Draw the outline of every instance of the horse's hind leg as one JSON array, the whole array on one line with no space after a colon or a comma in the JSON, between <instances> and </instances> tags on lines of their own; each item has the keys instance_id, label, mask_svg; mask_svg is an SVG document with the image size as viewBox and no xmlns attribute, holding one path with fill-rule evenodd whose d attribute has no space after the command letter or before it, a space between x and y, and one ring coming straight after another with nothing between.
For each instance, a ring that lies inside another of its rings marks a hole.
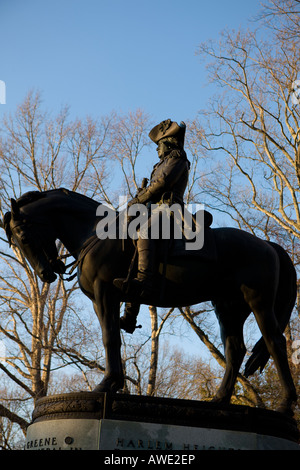
<instances>
[{"instance_id":1,"label":"horse's hind leg","mask_svg":"<svg viewBox=\"0 0 300 470\"><path fill-rule=\"evenodd\" d=\"M217 317L219 321L221 336L224 347L226 362L226 367L224 376L221 384L213 400L215 402L226 404L230 403L230 401L234 388L239 370L246 352L243 337L243 325L247 315L242 313L241 305L235 306L227 304L224 302L213 303Z\"/></svg>"},{"instance_id":2,"label":"horse's hind leg","mask_svg":"<svg viewBox=\"0 0 300 470\"><path fill-rule=\"evenodd\" d=\"M283 391L283 398L278 410L279 411L287 413L292 413L292 405L297 401L297 396L295 387L288 362L286 346L286 341L278 323L274 311L273 306L266 300L264 295L258 295L258 293L252 289L244 288L244 295L252 309L268 350L274 361Z\"/></svg>"}]
</instances>

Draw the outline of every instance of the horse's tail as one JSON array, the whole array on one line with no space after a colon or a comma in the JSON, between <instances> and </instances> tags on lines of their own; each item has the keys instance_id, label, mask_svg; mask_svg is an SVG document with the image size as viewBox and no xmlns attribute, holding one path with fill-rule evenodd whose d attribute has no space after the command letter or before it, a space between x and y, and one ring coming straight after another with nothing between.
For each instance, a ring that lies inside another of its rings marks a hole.
<instances>
[{"instance_id":1,"label":"horse's tail","mask_svg":"<svg viewBox=\"0 0 300 470\"><path fill-rule=\"evenodd\" d=\"M295 269L291 259L285 250L274 242L268 242L275 250L279 258L280 264L279 279L275 302L275 315L282 332L284 331L290 319L296 301L297 291L297 278ZM268 362L270 355L264 341L263 336L255 345L252 351L252 354L246 364L244 373L246 377L250 376L259 368L261 373Z\"/></svg>"}]
</instances>

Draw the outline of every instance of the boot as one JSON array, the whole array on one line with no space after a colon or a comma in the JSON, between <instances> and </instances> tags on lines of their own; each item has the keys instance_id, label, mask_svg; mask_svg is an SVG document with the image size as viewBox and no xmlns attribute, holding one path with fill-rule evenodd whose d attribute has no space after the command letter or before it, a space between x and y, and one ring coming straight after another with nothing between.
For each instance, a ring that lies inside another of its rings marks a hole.
<instances>
[{"instance_id":1,"label":"boot","mask_svg":"<svg viewBox=\"0 0 300 470\"><path fill-rule=\"evenodd\" d=\"M131 281L130 280L127 284L126 279L115 279L113 282L114 285L128 295L136 297L141 296L149 296L153 289L153 282L155 262L155 241L148 239L144 239L140 238L137 240L138 258L138 270L137 277Z\"/></svg>"},{"instance_id":2,"label":"boot","mask_svg":"<svg viewBox=\"0 0 300 470\"><path fill-rule=\"evenodd\" d=\"M154 241L150 239L138 239L137 243L138 253L138 268L137 277L132 281L140 291L140 295L151 293L152 288L153 284L154 270Z\"/></svg>"},{"instance_id":3,"label":"boot","mask_svg":"<svg viewBox=\"0 0 300 470\"><path fill-rule=\"evenodd\" d=\"M120 328L131 334L135 331L136 328L140 328L142 326L136 326L137 321L137 317L139 313L140 305L139 303L129 303L129 302L125 304L125 307L124 314L120 319Z\"/></svg>"}]
</instances>

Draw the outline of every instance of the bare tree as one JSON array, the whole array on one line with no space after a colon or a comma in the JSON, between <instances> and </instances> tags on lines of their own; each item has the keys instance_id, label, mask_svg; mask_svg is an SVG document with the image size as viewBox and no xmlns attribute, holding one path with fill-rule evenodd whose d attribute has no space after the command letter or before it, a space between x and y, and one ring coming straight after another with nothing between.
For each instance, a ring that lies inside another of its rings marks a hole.
<instances>
[{"instance_id":1,"label":"bare tree","mask_svg":"<svg viewBox=\"0 0 300 470\"><path fill-rule=\"evenodd\" d=\"M193 134L190 146L203 169L196 192L212 210L217 223L233 224L265 239L277 241L287 249L297 267L299 263L300 211L299 189L300 175L300 105L298 85L300 76L299 39L300 10L298 1L272 0L266 5L256 29L252 31L223 31L219 41L208 41L200 45L197 52L200 58L206 61L210 83L219 86L220 92L213 96L207 106L192 123ZM291 357L293 340L299 338L299 308L298 315L292 318L292 327L288 326L286 332ZM202 341L208 341L203 330Z\"/></svg>"},{"instance_id":2,"label":"bare tree","mask_svg":"<svg viewBox=\"0 0 300 470\"><path fill-rule=\"evenodd\" d=\"M271 28L276 37L281 41L283 40L288 42L300 39L299 24L300 4L299 0L270 0L263 4L263 8L258 18L262 20L264 25Z\"/></svg>"},{"instance_id":3,"label":"bare tree","mask_svg":"<svg viewBox=\"0 0 300 470\"><path fill-rule=\"evenodd\" d=\"M221 86L224 92L220 97L216 97L209 107L209 111L203 113L209 122L201 136L201 142L203 150L218 152L219 156L218 161L220 166L224 168L222 159L228 162L224 177L227 181L231 178L230 186L225 183L228 193L219 194L220 200L225 201L225 207L229 207L229 200L233 200L236 208L240 207L239 216L245 212L246 216L254 208L262 214L265 220L272 221L287 232L299 238L299 128L300 108L293 91L293 84L298 76L300 64L297 43L291 40L288 45L284 40L272 44L272 36L268 42L263 40L260 32L234 33L224 32L220 44L206 43L201 45L198 52L201 56L210 57L213 61L208 65L209 75L212 80Z\"/></svg>"},{"instance_id":4,"label":"bare tree","mask_svg":"<svg viewBox=\"0 0 300 470\"><path fill-rule=\"evenodd\" d=\"M80 312L78 306L74 302L78 287L75 282L66 284L60 278L53 286L41 283L18 248L13 244L10 250L4 233L2 232L0 258L1 267L0 284L0 297L1 307L0 330L1 340L5 345L5 360L0 360L0 369L15 385L14 400L23 400L24 393L33 400L47 394L52 371L74 361L70 354L60 359L67 343L69 353L72 348L88 362L87 351L92 349L87 345L88 334L84 324L84 309ZM31 92L13 115L4 119L0 145L0 155L1 177L0 183L1 205L1 216L10 208L10 197L17 198L28 190L42 191L63 186L86 193L92 196L105 197L105 161L110 149L111 141L108 137L110 118L104 119L98 123L88 118L84 121L69 122L67 109L63 109L59 115L52 118L42 111L40 94ZM7 401L0 407L0 415L18 423L23 430L27 424L26 419L11 409ZM71 331L76 327L76 335L72 336ZM95 362L97 355L88 359ZM77 328L80 320L82 328Z\"/></svg>"}]
</instances>

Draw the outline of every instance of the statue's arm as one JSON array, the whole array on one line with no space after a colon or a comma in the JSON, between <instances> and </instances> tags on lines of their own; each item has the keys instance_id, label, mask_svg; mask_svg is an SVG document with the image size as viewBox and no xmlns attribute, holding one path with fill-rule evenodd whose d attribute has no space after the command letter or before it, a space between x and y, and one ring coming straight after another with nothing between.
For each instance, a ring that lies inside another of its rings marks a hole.
<instances>
[{"instance_id":1,"label":"statue's arm","mask_svg":"<svg viewBox=\"0 0 300 470\"><path fill-rule=\"evenodd\" d=\"M172 191L172 188L187 170L187 160L182 158L178 157L178 154L172 155L172 152L163 165L161 165L148 186L139 193L136 198L138 203L145 203L151 200L155 199L157 200L164 192L168 191Z\"/></svg>"}]
</instances>

